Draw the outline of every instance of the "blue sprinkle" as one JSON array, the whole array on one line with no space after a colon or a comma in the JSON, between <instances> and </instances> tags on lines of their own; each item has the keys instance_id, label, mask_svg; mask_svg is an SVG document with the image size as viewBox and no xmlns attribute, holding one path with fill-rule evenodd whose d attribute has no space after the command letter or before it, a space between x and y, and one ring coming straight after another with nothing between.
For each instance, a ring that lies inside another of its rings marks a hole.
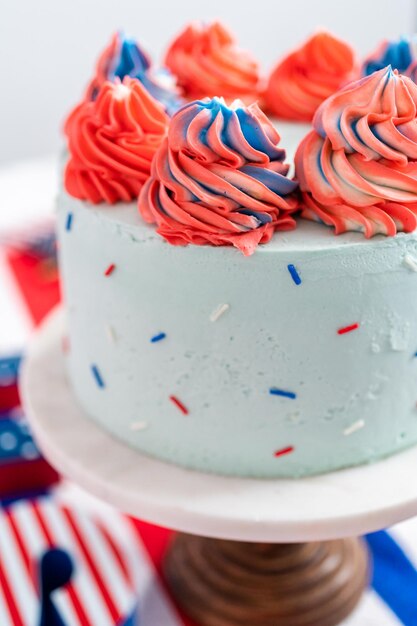
<instances>
[{"instance_id":1,"label":"blue sprinkle","mask_svg":"<svg viewBox=\"0 0 417 626\"><path fill-rule=\"evenodd\" d=\"M92 366L91 364L91 370L94 376L98 386L101 388L105 388L105 384L103 379L98 368L94 363Z\"/></svg>"},{"instance_id":2,"label":"blue sprinkle","mask_svg":"<svg viewBox=\"0 0 417 626\"><path fill-rule=\"evenodd\" d=\"M271 395L275 395L288 398L291 399L295 399L297 395L293 392L287 391L281 389L275 388L270 388L269 392Z\"/></svg>"},{"instance_id":3,"label":"blue sprinkle","mask_svg":"<svg viewBox=\"0 0 417 626\"><path fill-rule=\"evenodd\" d=\"M67 216L66 223L66 230L69 231L71 230L73 218L73 215L70 211Z\"/></svg>"},{"instance_id":4,"label":"blue sprinkle","mask_svg":"<svg viewBox=\"0 0 417 626\"><path fill-rule=\"evenodd\" d=\"M149 340L153 343L154 343L158 342L166 338L166 333L162 332L161 333L154 336Z\"/></svg>"},{"instance_id":5,"label":"blue sprinkle","mask_svg":"<svg viewBox=\"0 0 417 626\"><path fill-rule=\"evenodd\" d=\"M287 267L290 274L295 284L297 285L301 284L302 281L294 265L293 264L289 264Z\"/></svg>"}]
</instances>

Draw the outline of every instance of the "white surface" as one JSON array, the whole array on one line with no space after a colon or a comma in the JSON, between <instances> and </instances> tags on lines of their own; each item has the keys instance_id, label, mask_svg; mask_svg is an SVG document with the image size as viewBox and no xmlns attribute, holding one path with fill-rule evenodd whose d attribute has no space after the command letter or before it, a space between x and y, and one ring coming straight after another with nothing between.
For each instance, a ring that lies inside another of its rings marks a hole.
<instances>
[{"instance_id":1,"label":"white surface","mask_svg":"<svg viewBox=\"0 0 417 626\"><path fill-rule=\"evenodd\" d=\"M24 369L22 383L23 401L37 439L45 455L62 473L99 497L126 512L151 522L196 534L240 540L269 541L308 541L360 534L387 526L417 514L417 485L413 479L417 466L417 447L376 464L302 480L275 480L231 479L184 470L144 456L117 442L88 419L77 407L67 381L61 349L61 337L64 331L64 319L62 311L54 312L34 337Z\"/></svg>"},{"instance_id":2,"label":"white surface","mask_svg":"<svg viewBox=\"0 0 417 626\"><path fill-rule=\"evenodd\" d=\"M89 0L75 0L71 2L15 0L4 3L0 23L0 74L7 89L3 89L0 106L0 162L60 149L59 129L64 115L80 96L92 71L94 61L114 30L121 28L136 36L157 59L174 35L190 20L220 18L235 32L241 45L253 51L266 71L280 55L300 42L318 26L322 26L349 40L362 55L373 49L379 40L385 37L395 37L404 32L412 32L415 28L415 2L411 0L378 0L352 0L348 2L329 0L295 0L286 3L275 0L259 0L255 3L232 0L212 0L208 3L179 0L172 2L157 0L146 4L131 0Z\"/></svg>"},{"instance_id":3,"label":"white surface","mask_svg":"<svg viewBox=\"0 0 417 626\"><path fill-rule=\"evenodd\" d=\"M34 160L23 161L5 166L0 169L0 239L15 229L25 229L42 220L50 218L53 211L55 198L58 187L58 157L53 155Z\"/></svg>"}]
</instances>

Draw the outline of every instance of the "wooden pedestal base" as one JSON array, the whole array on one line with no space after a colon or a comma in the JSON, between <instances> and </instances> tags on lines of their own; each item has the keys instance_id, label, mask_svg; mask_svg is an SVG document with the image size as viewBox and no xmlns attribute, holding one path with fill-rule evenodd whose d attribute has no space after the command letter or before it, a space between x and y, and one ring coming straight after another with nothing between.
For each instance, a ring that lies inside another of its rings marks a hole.
<instances>
[{"instance_id":1,"label":"wooden pedestal base","mask_svg":"<svg viewBox=\"0 0 417 626\"><path fill-rule=\"evenodd\" d=\"M367 550L360 539L351 539L299 544L261 544L211 539L179 533L172 543L165 562L165 574L174 596L187 614L203 626L336 626L352 612L368 582L369 571Z\"/></svg>"}]
</instances>

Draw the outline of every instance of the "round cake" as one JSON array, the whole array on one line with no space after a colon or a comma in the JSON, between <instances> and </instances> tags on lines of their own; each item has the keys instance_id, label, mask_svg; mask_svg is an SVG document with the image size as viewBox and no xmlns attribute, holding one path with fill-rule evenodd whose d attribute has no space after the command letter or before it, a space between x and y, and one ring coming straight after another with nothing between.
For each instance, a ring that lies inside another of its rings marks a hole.
<instances>
[{"instance_id":1,"label":"round cake","mask_svg":"<svg viewBox=\"0 0 417 626\"><path fill-rule=\"evenodd\" d=\"M367 240L358 232L332 237L324 227L303 220L293 232L275 234L270 242L247 259L235 248L202 246L173 247L161 238L152 227L143 223L134 204L114 208L87 206L63 193L58 204L62 270L71 346L67 356L70 377L78 400L89 415L118 438L141 451L184 466L205 471L246 476L302 476L375 460L417 442L416 395L417 359L413 357L417 347L417 235L411 234ZM68 215L72 216L72 228L67 231Z\"/></svg>"},{"instance_id":2,"label":"round cake","mask_svg":"<svg viewBox=\"0 0 417 626\"><path fill-rule=\"evenodd\" d=\"M374 461L417 443L417 325L417 120L417 85L387 67L334 93L317 109L311 129L297 148L294 179L278 132L256 104L227 103L220 97L188 102L169 119L162 104L153 98L138 79L131 76L104 81L95 95L77 106L66 125L69 151L58 207L62 283L68 318L68 373L76 398L88 416L120 440L146 454L188 468L227 475L259 477L301 477Z\"/></svg>"}]
</instances>

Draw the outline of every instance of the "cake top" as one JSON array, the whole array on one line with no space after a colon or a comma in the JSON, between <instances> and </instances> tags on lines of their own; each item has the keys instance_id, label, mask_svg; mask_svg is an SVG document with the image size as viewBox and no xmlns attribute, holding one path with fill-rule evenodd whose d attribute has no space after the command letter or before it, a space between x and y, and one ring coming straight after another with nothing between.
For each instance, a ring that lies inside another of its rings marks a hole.
<instances>
[{"instance_id":1,"label":"cake top","mask_svg":"<svg viewBox=\"0 0 417 626\"><path fill-rule=\"evenodd\" d=\"M290 252L299 255L337 250L345 257L350 254L354 258L362 253L366 255L372 244L374 249L381 250L382 257L385 251L398 247L406 249L406 245L411 236L417 242L417 230L413 233L399 233L394 237L387 237L381 234L376 235L371 239L366 239L360 231L347 231L337 236L333 236L331 230L315 220L305 219L297 219L297 228L284 231L275 231L267 245L261 245L256 248L256 258L269 253L276 255L281 251L284 256ZM190 245L186 246L173 246L156 231L153 223L147 223L137 209L137 202L109 206L104 210L101 205L90 206L88 213L90 218L93 214L98 225L102 220L117 233L122 233L137 244L158 245L163 244L171 248L175 255L182 254L191 261L195 258L201 259L201 246ZM62 196L61 205L79 221L86 208L81 201L69 201L68 197ZM232 245L217 247L216 253L226 260L230 259L237 252ZM381 272L381 260L379 259L377 272ZM205 246L208 256L210 253L210 246ZM390 265L387 259L387 270Z\"/></svg>"},{"instance_id":2,"label":"cake top","mask_svg":"<svg viewBox=\"0 0 417 626\"><path fill-rule=\"evenodd\" d=\"M194 22L185 28L171 44L166 54L165 63L176 77L186 96L192 99L207 97L221 96L228 100L239 98L252 102L258 95L260 77L258 64L249 52L239 48L232 34L219 21L207 24Z\"/></svg>"},{"instance_id":3,"label":"cake top","mask_svg":"<svg viewBox=\"0 0 417 626\"><path fill-rule=\"evenodd\" d=\"M67 192L74 197L95 203L106 202L110 204L120 201L128 202L136 198L143 184L149 175L153 156L167 132L169 119L161 104L154 99L138 79L124 78L123 82L105 82L99 90L95 100L86 100L76 107L67 119L66 126L68 141L69 159L65 169L64 182Z\"/></svg>"},{"instance_id":4,"label":"cake top","mask_svg":"<svg viewBox=\"0 0 417 626\"><path fill-rule=\"evenodd\" d=\"M417 227L417 87L415 83L389 66L349 85L325 101L316 113L313 124L314 128L300 144L295 158L296 172L302 193L303 217L320 221L333 226L337 234L349 230L357 230L370 237L376 234L395 235L398 231L411 232Z\"/></svg>"},{"instance_id":5,"label":"cake top","mask_svg":"<svg viewBox=\"0 0 417 626\"><path fill-rule=\"evenodd\" d=\"M318 107L324 100L354 78L356 67L356 60L354 52L350 45L327 32L322 31L315 34L300 47L288 55L275 67L270 76L265 94L265 100L267 109L277 116L283 119L298 121L311 121Z\"/></svg>"},{"instance_id":6,"label":"cake top","mask_svg":"<svg viewBox=\"0 0 417 626\"><path fill-rule=\"evenodd\" d=\"M153 161L151 176L143 188L139 200L139 209L145 221L157 224L157 232L173 245L234 245L246 255L252 254L258 244L269 241L275 231L295 228L295 222L291 214L297 209L298 203L295 194L297 183L287 178L288 166L284 163L285 151L279 147L280 136L256 104L246 107L238 100L228 107L221 97L191 102L173 116L168 133Z\"/></svg>"},{"instance_id":7,"label":"cake top","mask_svg":"<svg viewBox=\"0 0 417 626\"><path fill-rule=\"evenodd\" d=\"M208 24L192 23L173 41L166 56L166 64L175 72L186 97L214 94L182 105L174 88L166 90L155 78L150 57L135 41L117 32L100 56L85 96L69 115L65 125L70 156L65 170L65 188L71 196L94 203L118 204L139 199L139 212L148 223L156 224L158 233L173 245L233 246L250 256L259 244L269 242L275 231L296 228L298 215L335 227L333 232L358 231L367 237L415 231L417 224L417 86L410 78L387 66L355 82L349 82L358 72L355 54L349 45L327 32L318 32L280 62L270 76L264 100L275 115L300 122L313 119L313 128L299 145L295 158L296 176L291 181L277 130L256 104L246 105L234 96L253 97L259 95L260 78L258 65L251 56L237 48L234 38L218 21ZM369 57L363 67L368 71L390 57L410 75L417 74L417 64L414 60L415 37L384 43L382 52Z\"/></svg>"}]
</instances>

